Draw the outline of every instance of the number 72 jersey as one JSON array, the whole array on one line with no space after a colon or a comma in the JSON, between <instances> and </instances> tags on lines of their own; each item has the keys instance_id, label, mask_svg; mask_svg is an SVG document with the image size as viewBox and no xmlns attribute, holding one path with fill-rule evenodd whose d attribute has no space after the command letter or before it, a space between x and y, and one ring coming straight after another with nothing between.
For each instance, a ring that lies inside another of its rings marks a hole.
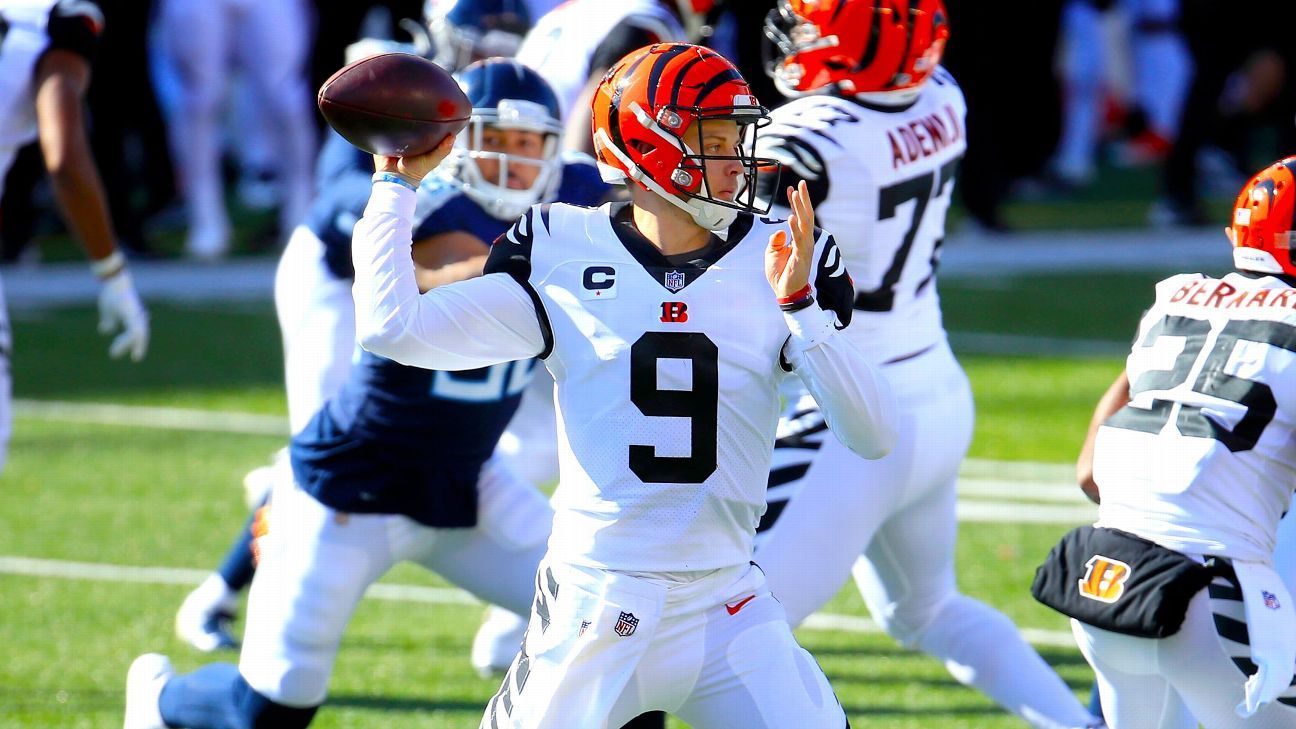
<instances>
[{"instance_id":1,"label":"number 72 jersey","mask_svg":"<svg viewBox=\"0 0 1296 729\"><path fill-rule=\"evenodd\" d=\"M546 345L540 355L555 378L561 481L554 498L555 514L549 554L572 563L600 568L652 572L697 571L748 563L755 529L765 506L766 485L780 403L778 388L788 369L783 350L790 331L763 271L769 235L787 226L744 214L688 261L668 259L630 225L623 202L594 209L559 204L535 207L493 245L486 274L507 273L533 293ZM851 290L848 275L830 235L819 232L812 275L818 305L835 313L840 327L849 323Z\"/></svg>"},{"instance_id":2,"label":"number 72 jersey","mask_svg":"<svg viewBox=\"0 0 1296 729\"><path fill-rule=\"evenodd\" d=\"M1101 492L1100 525L1137 533L1176 550L1246 559L1266 559L1272 556L1277 522L1288 507L1296 476L1296 290L1274 277L1250 277L1236 273L1217 279L1188 273L1158 283L1156 302L1143 317L1126 368L1130 383L1130 402L1102 424L1095 444L1094 475Z\"/></svg>"},{"instance_id":3,"label":"number 72 jersey","mask_svg":"<svg viewBox=\"0 0 1296 729\"><path fill-rule=\"evenodd\" d=\"M935 275L958 166L966 148L964 121L966 109L962 92L949 74L938 68L911 106L889 109L834 95L810 95L793 100L771 112L772 123L757 136L758 155L776 159L782 164L781 188L806 180L818 225L833 234L841 248L856 287L854 338L876 362L922 350L944 339ZM772 188L775 175L762 175L760 196L783 205L784 195Z\"/></svg>"}]
</instances>

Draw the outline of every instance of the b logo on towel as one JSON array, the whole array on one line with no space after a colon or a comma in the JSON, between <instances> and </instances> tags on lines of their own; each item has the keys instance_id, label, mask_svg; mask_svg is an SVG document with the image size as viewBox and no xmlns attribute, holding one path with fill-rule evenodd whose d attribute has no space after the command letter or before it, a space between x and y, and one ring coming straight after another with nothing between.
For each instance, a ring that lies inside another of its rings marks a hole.
<instances>
[{"instance_id":1,"label":"b logo on towel","mask_svg":"<svg viewBox=\"0 0 1296 729\"><path fill-rule=\"evenodd\" d=\"M1099 555L1095 555L1086 562L1086 571L1084 576L1078 583L1081 595L1090 599L1110 604L1120 599L1124 592L1125 584L1132 574L1131 567L1126 563Z\"/></svg>"}]
</instances>

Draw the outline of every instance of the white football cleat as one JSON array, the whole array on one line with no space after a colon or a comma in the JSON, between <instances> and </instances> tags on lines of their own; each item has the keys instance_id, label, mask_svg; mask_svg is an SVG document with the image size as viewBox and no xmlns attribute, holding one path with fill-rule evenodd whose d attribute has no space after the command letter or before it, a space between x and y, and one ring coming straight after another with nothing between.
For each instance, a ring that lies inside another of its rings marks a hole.
<instances>
[{"instance_id":1,"label":"white football cleat","mask_svg":"<svg viewBox=\"0 0 1296 729\"><path fill-rule=\"evenodd\" d=\"M154 653L138 656L129 667L126 686L124 729L168 729L160 714L159 701L160 694L167 681L175 674L172 664L166 656Z\"/></svg>"},{"instance_id":2,"label":"white football cleat","mask_svg":"<svg viewBox=\"0 0 1296 729\"><path fill-rule=\"evenodd\" d=\"M474 638L470 656L471 664L478 674L484 678L499 677L508 670L519 650L528 625L528 620L502 608L492 605L488 609L486 618Z\"/></svg>"}]
</instances>

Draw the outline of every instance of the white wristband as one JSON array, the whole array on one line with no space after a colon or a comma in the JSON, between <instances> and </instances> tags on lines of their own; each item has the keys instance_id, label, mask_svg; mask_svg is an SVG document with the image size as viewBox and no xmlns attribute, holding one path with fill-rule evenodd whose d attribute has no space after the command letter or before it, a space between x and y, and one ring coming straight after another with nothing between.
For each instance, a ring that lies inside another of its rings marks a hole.
<instances>
[{"instance_id":1,"label":"white wristband","mask_svg":"<svg viewBox=\"0 0 1296 729\"><path fill-rule=\"evenodd\" d=\"M101 279L109 278L124 269L126 265L126 259L120 250L114 250L111 254L101 259L90 261L89 265L92 272L95 276Z\"/></svg>"}]
</instances>

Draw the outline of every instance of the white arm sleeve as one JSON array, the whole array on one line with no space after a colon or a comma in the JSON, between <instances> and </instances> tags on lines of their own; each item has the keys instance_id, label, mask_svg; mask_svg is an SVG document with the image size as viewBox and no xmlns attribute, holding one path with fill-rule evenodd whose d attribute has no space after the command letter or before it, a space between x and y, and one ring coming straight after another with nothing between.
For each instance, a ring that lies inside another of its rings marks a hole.
<instances>
[{"instance_id":1,"label":"white arm sleeve","mask_svg":"<svg viewBox=\"0 0 1296 729\"><path fill-rule=\"evenodd\" d=\"M354 289L357 339L364 349L407 365L440 370L466 370L536 356L544 350L545 342L533 300L521 284L502 272L438 287L419 295L411 255L415 192L395 183L376 182L365 212L353 231Z\"/></svg>"},{"instance_id":2,"label":"white arm sleeve","mask_svg":"<svg viewBox=\"0 0 1296 729\"><path fill-rule=\"evenodd\" d=\"M793 335L784 348L785 356L818 404L830 429L843 444L864 458L875 459L885 456L894 447L897 437L898 406L889 383L879 369L873 367L849 337L837 336L832 314L813 305L784 316Z\"/></svg>"}]
</instances>

